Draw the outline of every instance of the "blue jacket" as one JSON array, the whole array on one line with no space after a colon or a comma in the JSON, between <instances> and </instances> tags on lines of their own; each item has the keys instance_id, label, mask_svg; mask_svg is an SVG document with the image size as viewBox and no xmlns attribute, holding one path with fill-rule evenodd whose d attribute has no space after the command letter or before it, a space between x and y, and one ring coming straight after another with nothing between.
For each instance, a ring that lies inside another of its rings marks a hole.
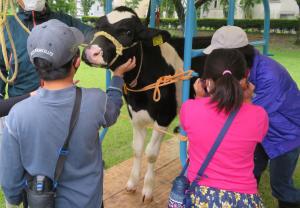
<instances>
[{"instance_id":1,"label":"blue jacket","mask_svg":"<svg viewBox=\"0 0 300 208\"><path fill-rule=\"evenodd\" d=\"M27 53L27 41L28 35L15 19L14 17L10 16L8 20L10 28L16 48L17 52L19 68L19 72L17 78L13 84L8 86L8 93L9 97L13 97L26 94L38 88L40 84L40 80L36 71L34 67L31 63L29 57ZM83 32L87 40L91 39L93 32L93 28L82 23L78 20L66 14L53 12L47 7L47 9L44 14L36 13L34 20L31 12L19 11L18 16L27 28L30 30L33 28L33 21L35 20L36 24L40 24L48 20L53 19L57 19L65 23L70 26L76 27ZM6 84L0 79L0 99L4 97ZM10 41L9 43L7 33L5 30L5 40L6 40L8 56L12 53ZM2 54L2 50L0 50L0 69L6 74L4 62ZM14 70L15 64L13 57L11 63L11 69Z\"/></svg>"},{"instance_id":2,"label":"blue jacket","mask_svg":"<svg viewBox=\"0 0 300 208\"><path fill-rule=\"evenodd\" d=\"M266 152L270 158L274 158L300 146L300 92L295 82L291 77L287 70L281 65L267 56L261 55L257 50L256 53L253 66L250 72L250 76L249 80L255 85L255 95L253 99L253 103L264 107L268 114L269 118L269 130L262 144Z\"/></svg>"},{"instance_id":3,"label":"blue jacket","mask_svg":"<svg viewBox=\"0 0 300 208\"><path fill-rule=\"evenodd\" d=\"M24 174L26 170L30 175L43 175L47 176L53 180L57 161L60 150L64 143L69 129L70 119L75 97L75 87L72 86L61 90L49 90L42 88L39 89L36 96L32 96L16 104L5 119L6 127L4 128L3 139L0 145L0 183L6 199L11 204L19 205L22 200L22 191L25 186ZM66 159L61 177L59 178L55 203L55 208L100 208L102 203L103 191L103 167L101 142L98 137L98 131L100 127L109 127L115 123L119 115L122 104L122 93L123 79L119 77L114 76L111 81L111 85L105 93L99 89L82 89L82 99L79 117L70 140L69 147L69 152Z\"/></svg>"}]
</instances>

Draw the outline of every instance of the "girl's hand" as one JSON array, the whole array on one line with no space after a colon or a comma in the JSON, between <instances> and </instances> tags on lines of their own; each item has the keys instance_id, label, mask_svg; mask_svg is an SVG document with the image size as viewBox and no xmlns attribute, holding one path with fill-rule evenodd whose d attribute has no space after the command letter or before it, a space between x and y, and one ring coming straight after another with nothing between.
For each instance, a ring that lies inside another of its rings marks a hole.
<instances>
[{"instance_id":1,"label":"girl's hand","mask_svg":"<svg viewBox=\"0 0 300 208\"><path fill-rule=\"evenodd\" d=\"M206 95L205 87L203 83L204 83L203 80L202 81L199 77L195 82L193 86L195 91L195 98L205 97Z\"/></svg>"},{"instance_id":2,"label":"girl's hand","mask_svg":"<svg viewBox=\"0 0 300 208\"><path fill-rule=\"evenodd\" d=\"M136 63L136 58L134 57L129 59L128 60L128 61L117 68L115 70L113 73L113 75L118 76L119 76L123 77L124 73L125 73L133 69L134 67L135 69Z\"/></svg>"},{"instance_id":3,"label":"girl's hand","mask_svg":"<svg viewBox=\"0 0 300 208\"><path fill-rule=\"evenodd\" d=\"M252 99L254 92L255 87L251 82L247 82L247 86L244 90L243 97L244 95L244 102L252 103Z\"/></svg>"}]
</instances>

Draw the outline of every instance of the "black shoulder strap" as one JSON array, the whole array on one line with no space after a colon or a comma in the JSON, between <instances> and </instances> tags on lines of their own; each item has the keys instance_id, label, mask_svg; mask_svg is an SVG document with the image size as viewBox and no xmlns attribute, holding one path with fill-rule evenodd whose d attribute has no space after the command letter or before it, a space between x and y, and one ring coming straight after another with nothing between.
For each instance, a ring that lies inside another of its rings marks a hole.
<instances>
[{"instance_id":1,"label":"black shoulder strap","mask_svg":"<svg viewBox=\"0 0 300 208\"><path fill-rule=\"evenodd\" d=\"M63 170L64 162L65 164L66 157L68 153L68 148L70 139L72 135L73 130L77 122L79 116L81 103L82 93L82 92L81 88L76 87L76 95L74 105L71 116L69 130L67 137L63 146L60 151L60 153L56 166L54 178L54 183L58 183L57 182Z\"/></svg>"}]
</instances>

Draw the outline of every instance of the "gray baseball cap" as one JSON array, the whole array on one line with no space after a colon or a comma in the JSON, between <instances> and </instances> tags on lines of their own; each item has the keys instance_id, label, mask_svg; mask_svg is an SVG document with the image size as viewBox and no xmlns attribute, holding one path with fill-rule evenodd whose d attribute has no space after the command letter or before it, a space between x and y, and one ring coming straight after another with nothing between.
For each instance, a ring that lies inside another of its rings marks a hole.
<instances>
[{"instance_id":1,"label":"gray baseball cap","mask_svg":"<svg viewBox=\"0 0 300 208\"><path fill-rule=\"evenodd\" d=\"M56 19L53 19L36 26L33 28L27 40L27 49L30 59L33 64L33 58L42 58L48 61L52 64L52 68L58 68L62 66L71 60L77 52L78 46L84 42L84 37L82 33L77 28L71 27Z\"/></svg>"},{"instance_id":2,"label":"gray baseball cap","mask_svg":"<svg viewBox=\"0 0 300 208\"><path fill-rule=\"evenodd\" d=\"M229 26L224 26L220 28L214 33L211 41L211 45L207 47L207 48L203 50L204 54L210 54L213 50L221 48L240 48L248 45L249 43L247 35L245 31L241 28L236 26L232 26L228 25Z\"/></svg>"}]
</instances>

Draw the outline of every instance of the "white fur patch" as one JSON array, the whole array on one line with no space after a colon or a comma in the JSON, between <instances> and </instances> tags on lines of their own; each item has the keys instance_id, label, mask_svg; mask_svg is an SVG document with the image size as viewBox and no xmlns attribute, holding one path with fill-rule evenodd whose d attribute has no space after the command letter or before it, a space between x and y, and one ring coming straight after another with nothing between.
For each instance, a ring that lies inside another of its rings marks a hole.
<instances>
[{"instance_id":1,"label":"white fur patch","mask_svg":"<svg viewBox=\"0 0 300 208\"><path fill-rule=\"evenodd\" d=\"M163 43L165 44L161 44L160 47L161 53L164 58L168 64L172 66L175 70L182 69L183 69L183 61L180 57L175 49L168 43Z\"/></svg>"},{"instance_id":2,"label":"white fur patch","mask_svg":"<svg viewBox=\"0 0 300 208\"><path fill-rule=\"evenodd\" d=\"M156 122L155 121L153 128L154 126L152 133L151 139L146 148L146 155L149 157L153 157L157 158L157 156L158 156L161 144L161 142L165 133L162 132L167 131L168 128L166 127L161 126ZM161 130L163 131L158 131Z\"/></svg>"},{"instance_id":3,"label":"white fur patch","mask_svg":"<svg viewBox=\"0 0 300 208\"><path fill-rule=\"evenodd\" d=\"M132 110L132 107L129 105L128 107L132 116L132 120L133 124L141 127L144 127L148 125L153 123L154 121L150 116L148 112L145 110L141 110L137 112Z\"/></svg>"},{"instance_id":4,"label":"white fur patch","mask_svg":"<svg viewBox=\"0 0 300 208\"><path fill-rule=\"evenodd\" d=\"M161 53L164 58L166 62L174 68L176 73L178 73L182 71L183 69L183 61L180 57L175 49L168 43L163 43L165 44L161 44L160 47ZM176 82L176 98L178 106L177 105L177 109L178 113L182 103L182 81L178 81L180 82Z\"/></svg>"},{"instance_id":5,"label":"white fur patch","mask_svg":"<svg viewBox=\"0 0 300 208\"><path fill-rule=\"evenodd\" d=\"M131 13L126 11L122 12L118 11L114 11L108 14L107 15L107 19L110 24L114 24L120 21L126 19L131 18L135 15Z\"/></svg>"}]
</instances>

